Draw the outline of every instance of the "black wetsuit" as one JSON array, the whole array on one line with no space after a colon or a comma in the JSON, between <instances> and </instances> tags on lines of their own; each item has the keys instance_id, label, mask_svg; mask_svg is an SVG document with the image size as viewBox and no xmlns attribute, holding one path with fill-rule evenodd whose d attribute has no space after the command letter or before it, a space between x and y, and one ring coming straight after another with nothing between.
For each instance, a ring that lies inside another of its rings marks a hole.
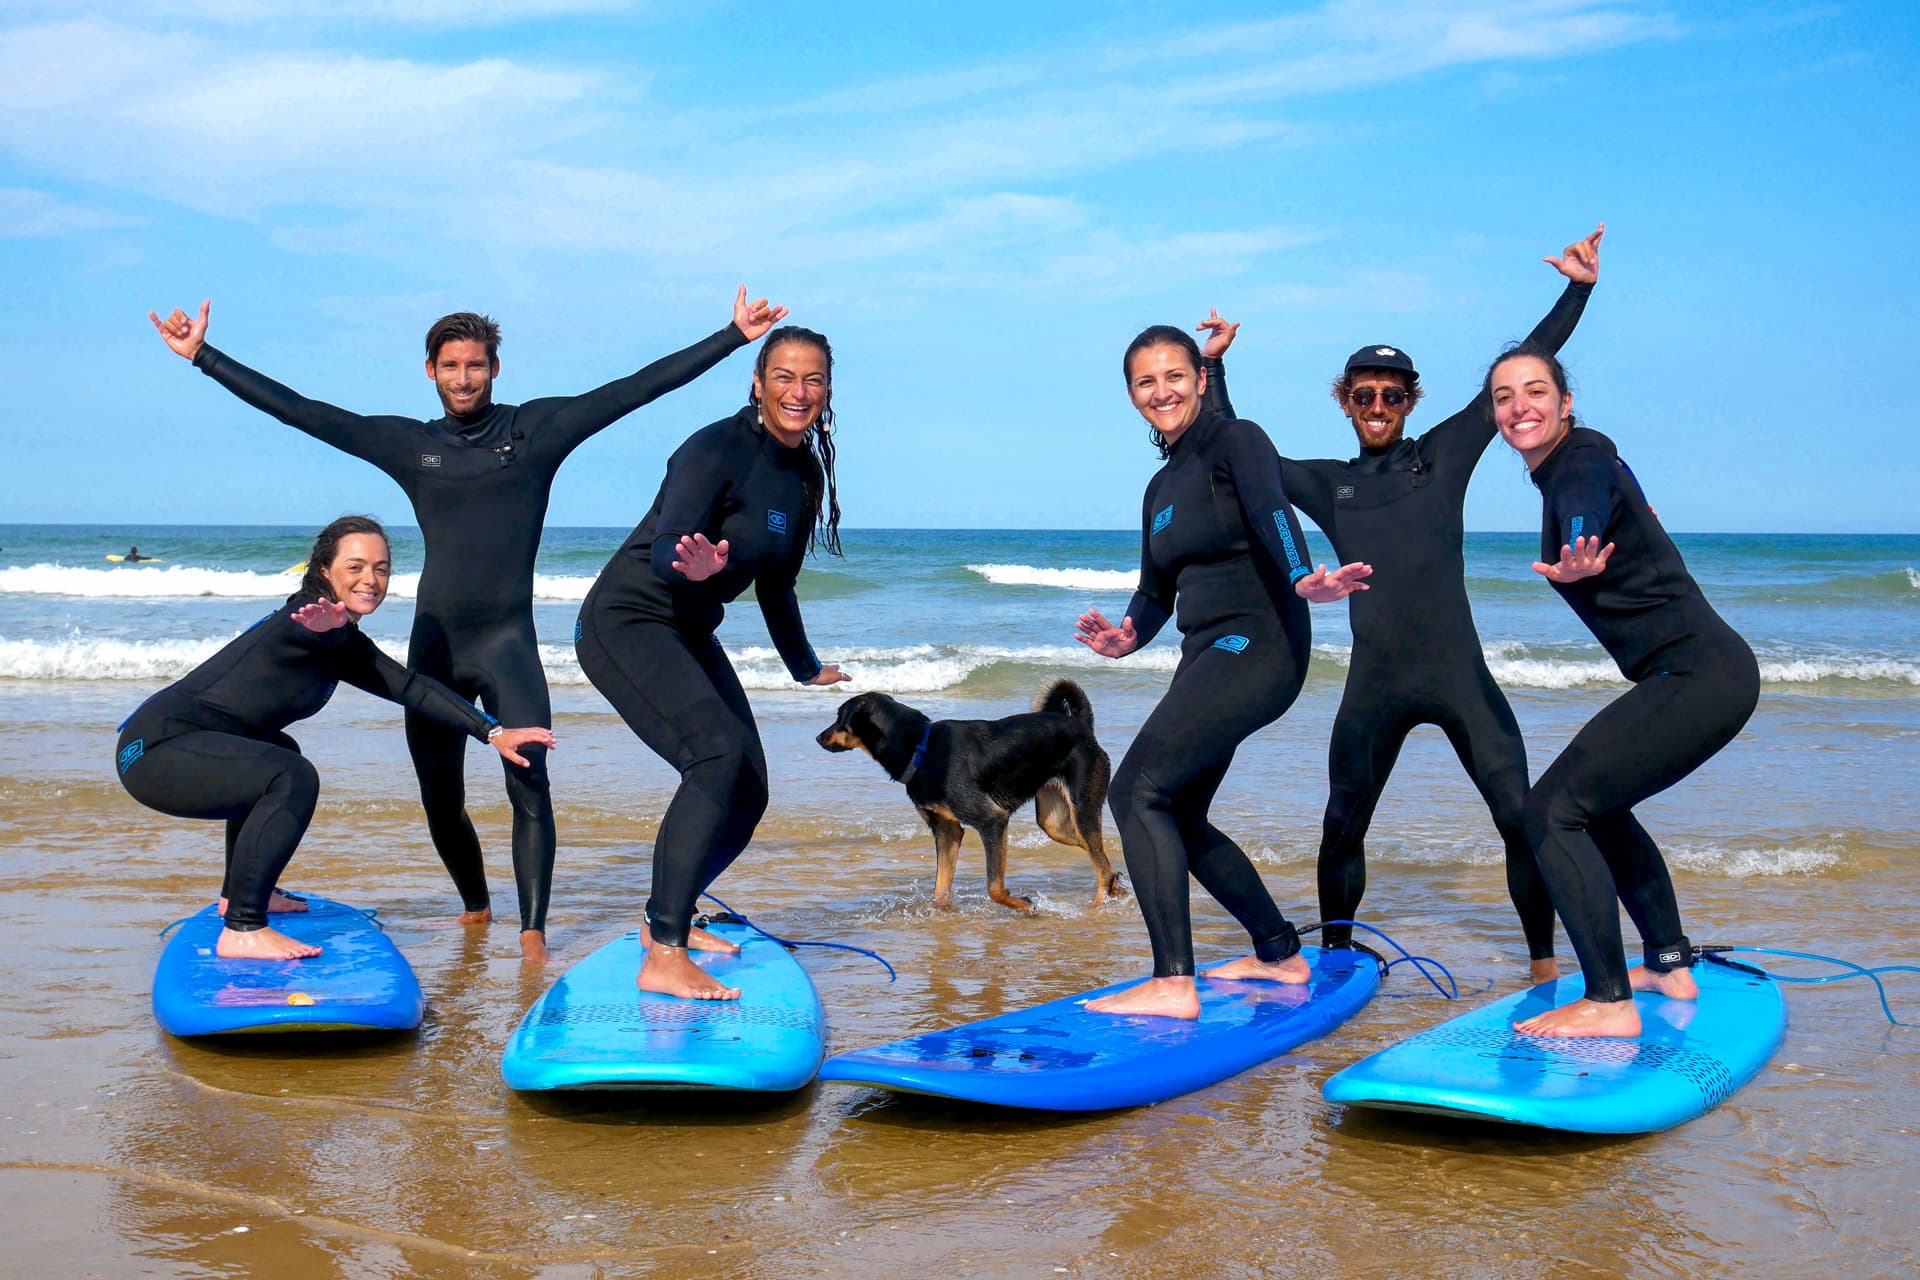
<instances>
[{"instance_id":1,"label":"black wetsuit","mask_svg":"<svg viewBox=\"0 0 1920 1280\"><path fill-rule=\"evenodd\" d=\"M1484 394L1424 434L1363 452L1351 461L1282 459L1288 497L1329 537L1339 561L1372 564L1369 590L1349 597L1353 653L1329 748L1330 789L1319 854L1319 900L1324 920L1353 920L1366 887L1364 837L1406 736L1422 723L1440 726L1490 810L1505 847L1507 882L1533 959L1553 956L1552 912L1520 817L1529 782L1524 742L1511 708L1487 667L1465 588L1463 509L1470 476L1495 433ZM1593 286L1571 281L1528 340L1557 352L1576 326ZM1208 360L1210 402L1231 413L1221 363ZM1347 945L1352 929L1330 925L1322 936L1327 945Z\"/></svg>"},{"instance_id":2,"label":"black wetsuit","mask_svg":"<svg viewBox=\"0 0 1920 1280\"><path fill-rule=\"evenodd\" d=\"M817 511L807 492L810 481L818 492L819 464L808 446L786 448L764 431L754 406L696 431L672 456L653 506L605 566L583 605L575 636L581 668L641 740L681 773L682 780L661 821L654 847L652 892L646 910L653 938L666 945L685 946L697 897L733 862L749 841L768 802L768 772L761 741L745 694L715 634L727 605L752 584L773 642L795 681L810 681L823 669L807 641L794 589ZM696 533L730 546L724 570L697 583L672 568L676 541Z\"/></svg>"},{"instance_id":3,"label":"black wetsuit","mask_svg":"<svg viewBox=\"0 0 1920 1280\"><path fill-rule=\"evenodd\" d=\"M1525 824L1554 903L1582 966L1588 999L1609 1002L1631 998L1615 899L1623 903L1642 936L1646 966L1661 971L1687 967L1693 960L1664 859L1630 808L1686 777L1736 737L1756 707L1761 681L1751 648L1709 605L1612 442L1598 432L1576 427L1531 475L1543 497L1542 560L1553 564L1577 536L1596 536L1617 546L1603 573L1569 584L1552 584L1635 685L1591 720L1535 783L1524 806Z\"/></svg>"},{"instance_id":4,"label":"black wetsuit","mask_svg":"<svg viewBox=\"0 0 1920 1280\"><path fill-rule=\"evenodd\" d=\"M318 774L282 729L324 708L341 679L482 743L496 722L441 683L396 664L353 624L316 634L291 619L291 613L320 597L302 590L180 680L147 699L122 726L116 759L123 786L140 803L173 816L227 820L227 868L222 893L230 901L225 923L237 932L265 928L268 899L311 819L318 796Z\"/></svg>"},{"instance_id":5,"label":"black wetsuit","mask_svg":"<svg viewBox=\"0 0 1920 1280\"><path fill-rule=\"evenodd\" d=\"M1143 648L1164 625L1176 603L1183 655L1167 692L1142 726L1113 777L1109 803L1122 838L1127 868L1151 938L1156 978L1193 974L1188 871L1246 928L1261 960L1283 960L1300 949L1297 937L1244 852L1207 820L1210 805L1240 743L1287 711L1303 685L1310 647L1310 613L1291 585L1310 572L1303 533L1288 502L1275 449L1256 423L1204 413L1176 442L1166 463L1146 486L1140 586L1127 608Z\"/></svg>"},{"instance_id":6,"label":"black wetsuit","mask_svg":"<svg viewBox=\"0 0 1920 1280\"><path fill-rule=\"evenodd\" d=\"M441 680L509 724L548 726L552 712L532 619L533 570L554 475L570 452L597 432L644 404L691 381L747 342L732 323L704 340L585 395L490 406L468 419L444 417L428 422L395 416L361 416L301 396L204 345L193 363L245 402L388 473L407 493L424 537L425 555L408 655L413 668ZM426 716L408 713L407 737L431 836L469 912L490 905L484 863L464 802L464 742ZM524 747L527 768L504 763L513 827L513 857L523 930L545 930L556 838L544 747Z\"/></svg>"}]
</instances>

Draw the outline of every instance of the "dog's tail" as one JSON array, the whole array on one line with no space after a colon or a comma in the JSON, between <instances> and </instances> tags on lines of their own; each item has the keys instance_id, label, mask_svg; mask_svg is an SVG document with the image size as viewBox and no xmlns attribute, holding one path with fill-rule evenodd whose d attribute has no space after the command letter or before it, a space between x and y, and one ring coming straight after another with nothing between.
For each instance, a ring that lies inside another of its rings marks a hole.
<instances>
[{"instance_id":1,"label":"dog's tail","mask_svg":"<svg viewBox=\"0 0 1920 1280\"><path fill-rule=\"evenodd\" d=\"M1070 715L1084 722L1090 730L1094 725L1094 717L1090 699L1080 685L1071 678L1061 677L1048 682L1035 697L1032 708L1033 712L1046 712Z\"/></svg>"}]
</instances>

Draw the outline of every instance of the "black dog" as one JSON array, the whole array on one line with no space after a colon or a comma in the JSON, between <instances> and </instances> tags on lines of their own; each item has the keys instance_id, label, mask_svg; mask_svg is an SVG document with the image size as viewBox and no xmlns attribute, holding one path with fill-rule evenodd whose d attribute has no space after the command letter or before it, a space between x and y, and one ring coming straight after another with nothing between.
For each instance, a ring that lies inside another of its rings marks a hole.
<instances>
[{"instance_id":1,"label":"black dog","mask_svg":"<svg viewBox=\"0 0 1920 1280\"><path fill-rule=\"evenodd\" d=\"M964 826L977 830L985 847L990 898L1003 906L1029 912L1032 903L1005 890L1007 824L1014 812L1031 798L1041 830L1055 841L1086 850L1097 874L1093 906L1126 892L1104 851L1101 820L1110 778L1110 761L1094 736L1091 703L1077 682L1062 677L1042 688L1031 712L994 721L934 720L884 694L866 692L841 704L835 723L816 737L827 751L866 750L906 791L935 838L937 859L934 905L948 907Z\"/></svg>"}]
</instances>

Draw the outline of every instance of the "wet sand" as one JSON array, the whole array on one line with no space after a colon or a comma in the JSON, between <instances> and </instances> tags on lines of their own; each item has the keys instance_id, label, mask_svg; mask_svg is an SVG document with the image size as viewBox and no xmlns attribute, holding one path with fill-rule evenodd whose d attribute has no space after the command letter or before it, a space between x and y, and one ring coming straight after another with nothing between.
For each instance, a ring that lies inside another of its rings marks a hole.
<instances>
[{"instance_id":1,"label":"wet sand","mask_svg":"<svg viewBox=\"0 0 1920 1280\"><path fill-rule=\"evenodd\" d=\"M141 811L110 776L111 729L86 690L45 688L0 696L14 728L35 746L0 765L0 918L11 940L0 985L0 1193L12 1222L0 1275L369 1277L992 1276L1890 1276L1914 1273L1920 1030L1888 1027L1866 983L1790 989L1788 1037L1769 1069L1714 1113L1661 1136L1593 1138L1341 1111L1319 1097L1332 1071L1455 1012L1402 969L1351 1023L1263 1068L1162 1106L1080 1117L1006 1113L831 1085L789 1096L513 1095L500 1081L497 1056L515 1021L561 967L633 925L653 822L669 778L585 692L561 696L556 771L562 842L550 971L519 964L503 805L487 758L469 755L470 784L502 920L467 931L413 805L397 722L362 698L299 731L323 775L323 806L288 884L377 909L429 995L425 1026L405 1037L179 1041L158 1031L147 1003L159 929L204 901L219 867L219 829ZM800 953L823 995L835 1049L856 1047L1069 994L1146 969L1145 938L1131 901L1089 914L1092 874L1082 854L1021 835L1009 881L1046 911L1022 920L985 901L977 840L963 847L957 912L931 910L932 848L904 800L863 757L830 757L808 744L834 699L758 698L776 777L775 812L719 893L778 933L871 945L899 967L897 984L868 959L816 950ZM1744 828L1836 853L1785 876L1678 868L1675 880L1696 939L1786 946L1881 963L1920 963L1910 797L1866 813L1854 800L1880 788L1857 757L1774 772L1793 729L1782 722L1651 813L1656 836L1688 823L1675 848L1770 793L1777 807ZM1526 969L1486 817L1434 736L1415 739L1382 812L1369 916L1452 969L1471 1000L1516 989ZM1249 748L1221 800L1291 915L1308 921L1321 780L1318 747L1338 686L1313 688L1286 726ZM1587 712L1563 694L1549 706L1516 698L1538 766ZM1196 894L1200 958L1235 953L1233 923ZM1147 703L1103 705L1102 738L1117 756ZM1920 979L1892 979L1895 1014L1920 1023ZM1873 708L1822 708L1859 732ZM1472 849L1422 860L1421 847Z\"/></svg>"}]
</instances>

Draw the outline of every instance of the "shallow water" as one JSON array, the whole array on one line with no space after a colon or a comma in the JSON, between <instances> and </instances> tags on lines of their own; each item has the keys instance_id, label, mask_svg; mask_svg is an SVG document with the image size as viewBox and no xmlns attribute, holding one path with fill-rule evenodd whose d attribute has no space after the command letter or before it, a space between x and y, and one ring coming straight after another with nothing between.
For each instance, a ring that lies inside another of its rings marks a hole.
<instances>
[{"instance_id":1,"label":"shallow water","mask_svg":"<svg viewBox=\"0 0 1920 1280\"><path fill-rule=\"evenodd\" d=\"M389 1038L180 1042L157 1031L146 1000L161 929L217 886L219 827L164 818L135 806L112 777L113 725L163 680L73 674L0 678L0 707L16 747L0 759L0 925L13 940L0 979L0 1197L12 1226L0 1274L26 1276L709 1276L1406 1276L1890 1276L1914 1274L1920 1029L1889 1027L1866 983L1790 988L1788 1036L1771 1065L1716 1112L1663 1135L1597 1139L1335 1109L1318 1094L1327 1075L1453 1011L1403 967L1348 1025L1260 1069L1162 1106L1086 1117L1012 1114L825 1084L783 1098L512 1095L499 1081L498 1056L512 1025L561 967L633 925L654 826L672 779L586 686L557 686L555 782L561 838L549 971L522 967L512 921L465 931L414 804L397 714L351 690L296 732L323 775L322 807L288 884L378 910L429 995L420 1033ZM826 1004L834 1049L857 1047L1066 995L1147 969L1145 937L1130 901L1092 913L1087 859L1017 827L1009 884L1043 909L1022 919L986 902L977 839L964 845L955 912L931 909L932 843L896 788L863 755L831 756L811 744L839 695L756 691L774 777L774 804L757 842L715 889L777 934L870 945L899 967L898 982L857 955L801 951ZM1920 688L1892 678L1770 685L1749 731L1698 775L1639 811L1668 853L1694 938L1816 951L1869 963L1919 964ZM1526 968L1490 822L1438 733L1415 734L1375 822L1366 917L1453 970L1470 1000L1516 989ZM1289 717L1245 746L1216 807L1296 920L1309 920L1328 728L1343 668L1325 661ZM145 639L211 640L269 606L256 600L84 601L0 591L0 641L53 611L150 612ZM986 716L1022 710L1045 665L1032 657L900 695L938 715ZM1509 684L1536 771L1619 686ZM1104 745L1117 759L1166 681L1164 669L1087 669ZM513 916L504 806L487 753L469 753L470 787L502 917ZM995 585L977 575L1025 646L1085 603L1076 589ZM897 603L890 635L810 609L821 655L911 640ZM1831 624L1820 644L1914 665L1920 656L1883 617L1880 631ZM1240 947L1231 920L1199 894L1195 926L1202 960ZM1747 629L1757 645L1810 651L1815 630L1795 613L1793 627ZM1896 1016L1920 1024L1920 974L1889 979ZM728 624L730 649L764 643L750 609ZM1343 644L1336 611L1316 610L1324 643ZM1532 615L1481 605L1511 632ZM1837 571L1802 548L1809 581ZM1908 607L1897 595L1857 607L1878 614ZM1090 565L1061 553L1035 567ZM913 572L938 576L924 547Z\"/></svg>"}]
</instances>

